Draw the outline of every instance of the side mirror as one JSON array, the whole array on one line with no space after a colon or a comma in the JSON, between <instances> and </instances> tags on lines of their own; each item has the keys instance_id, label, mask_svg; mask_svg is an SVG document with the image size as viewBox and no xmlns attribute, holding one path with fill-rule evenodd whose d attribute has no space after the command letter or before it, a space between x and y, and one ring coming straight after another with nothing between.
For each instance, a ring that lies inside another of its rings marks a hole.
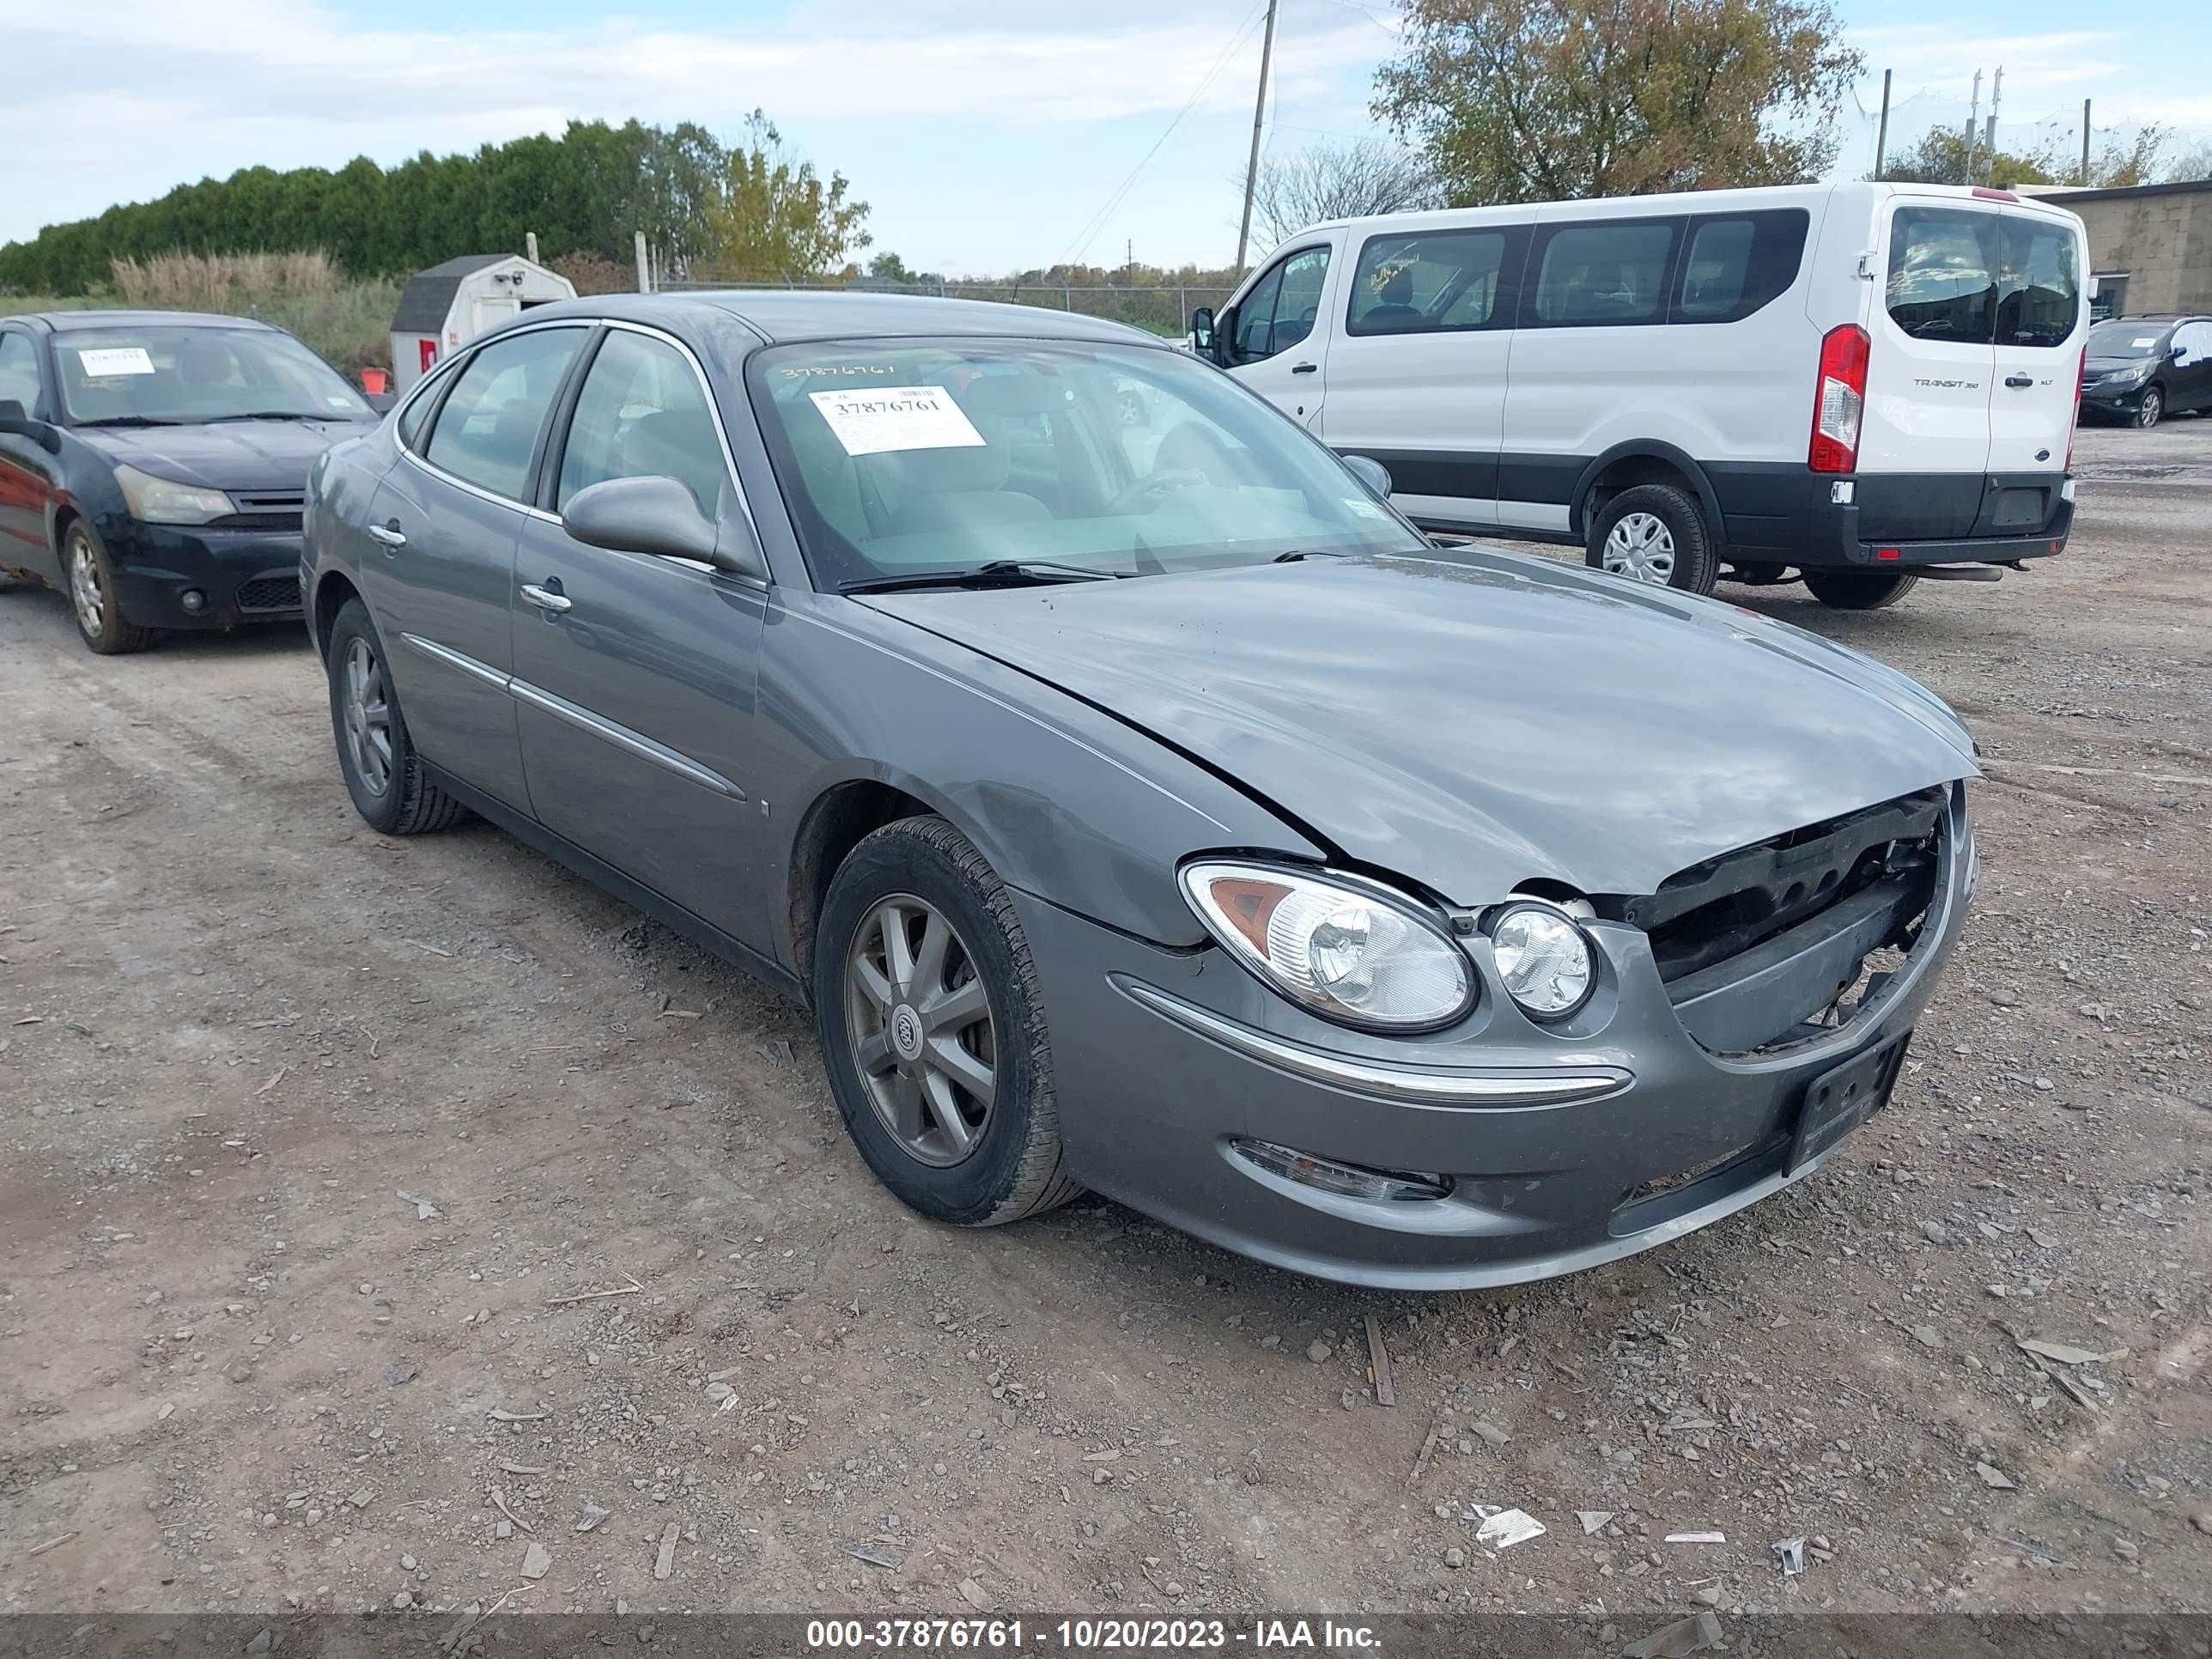
<instances>
[{"instance_id":1,"label":"side mirror","mask_svg":"<svg viewBox=\"0 0 2212 1659\"><path fill-rule=\"evenodd\" d=\"M1193 313L1190 319L1192 343L1196 355L1210 358L1214 355L1215 319L1212 307L1200 307Z\"/></svg>"},{"instance_id":2,"label":"side mirror","mask_svg":"<svg viewBox=\"0 0 2212 1659\"><path fill-rule=\"evenodd\" d=\"M0 434L27 438L50 453L58 453L60 447L59 434L50 423L30 418L19 400L0 400Z\"/></svg>"},{"instance_id":3,"label":"side mirror","mask_svg":"<svg viewBox=\"0 0 2212 1659\"><path fill-rule=\"evenodd\" d=\"M1367 456L1353 454L1341 457L1343 465L1376 500L1387 502L1392 492L1392 479L1386 467L1379 462Z\"/></svg>"},{"instance_id":4,"label":"side mirror","mask_svg":"<svg viewBox=\"0 0 2212 1659\"><path fill-rule=\"evenodd\" d=\"M562 515L562 526L572 538L586 544L619 550L696 561L722 570L766 580L765 563L739 513L726 512L720 526L701 514L689 488L672 477L656 476L611 480L583 489L570 500Z\"/></svg>"}]
</instances>

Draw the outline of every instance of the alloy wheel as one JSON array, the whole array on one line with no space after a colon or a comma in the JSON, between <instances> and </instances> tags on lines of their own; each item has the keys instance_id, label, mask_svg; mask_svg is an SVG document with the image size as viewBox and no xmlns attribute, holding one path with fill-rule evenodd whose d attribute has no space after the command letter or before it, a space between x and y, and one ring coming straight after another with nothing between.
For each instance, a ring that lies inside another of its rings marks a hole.
<instances>
[{"instance_id":1,"label":"alloy wheel","mask_svg":"<svg viewBox=\"0 0 2212 1659\"><path fill-rule=\"evenodd\" d=\"M1632 512L1626 514L1610 529L1600 558L1603 568L1610 573L1650 584L1669 586L1675 570L1676 552L1674 536L1663 520L1649 512Z\"/></svg>"},{"instance_id":2,"label":"alloy wheel","mask_svg":"<svg viewBox=\"0 0 2212 1659\"><path fill-rule=\"evenodd\" d=\"M70 545L70 592L80 625L88 636L97 637L104 628L106 596L100 584L95 556L88 540L81 533L71 539Z\"/></svg>"},{"instance_id":3,"label":"alloy wheel","mask_svg":"<svg viewBox=\"0 0 2212 1659\"><path fill-rule=\"evenodd\" d=\"M356 774L370 793L381 796L388 787L392 767L392 749L389 696L381 661L368 641L357 635L348 641L343 665L344 736Z\"/></svg>"},{"instance_id":4,"label":"alloy wheel","mask_svg":"<svg viewBox=\"0 0 2212 1659\"><path fill-rule=\"evenodd\" d=\"M869 912L854 935L846 966L847 1030L860 1080L878 1117L910 1157L933 1167L951 1167L973 1155L988 1125L995 1097L997 1042L987 992L969 948L947 915L918 897L901 893L885 898Z\"/></svg>"},{"instance_id":5,"label":"alloy wheel","mask_svg":"<svg viewBox=\"0 0 2212 1659\"><path fill-rule=\"evenodd\" d=\"M2163 395L2155 386L2144 392L2136 419L2136 424L2141 428L2151 428L2158 425L2163 414Z\"/></svg>"}]
</instances>

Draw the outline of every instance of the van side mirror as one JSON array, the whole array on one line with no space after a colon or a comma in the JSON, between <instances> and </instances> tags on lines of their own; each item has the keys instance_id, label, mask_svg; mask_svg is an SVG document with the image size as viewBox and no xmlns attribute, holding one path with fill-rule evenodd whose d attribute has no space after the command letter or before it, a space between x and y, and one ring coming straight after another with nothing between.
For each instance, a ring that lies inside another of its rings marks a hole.
<instances>
[{"instance_id":1,"label":"van side mirror","mask_svg":"<svg viewBox=\"0 0 2212 1659\"><path fill-rule=\"evenodd\" d=\"M50 423L30 418L19 400L0 400L0 434L27 438L50 453L58 453L60 447L59 434Z\"/></svg>"},{"instance_id":2,"label":"van side mirror","mask_svg":"<svg viewBox=\"0 0 2212 1659\"><path fill-rule=\"evenodd\" d=\"M721 570L766 580L765 562L740 511L726 511L719 526L701 513L689 488L671 477L653 476L611 480L584 489L571 499L562 514L562 528L576 541L605 549L696 561Z\"/></svg>"},{"instance_id":3,"label":"van side mirror","mask_svg":"<svg viewBox=\"0 0 2212 1659\"><path fill-rule=\"evenodd\" d=\"M1214 356L1215 320L1213 310L1208 307L1200 307L1191 315L1191 339L1195 354L1210 359Z\"/></svg>"}]
</instances>

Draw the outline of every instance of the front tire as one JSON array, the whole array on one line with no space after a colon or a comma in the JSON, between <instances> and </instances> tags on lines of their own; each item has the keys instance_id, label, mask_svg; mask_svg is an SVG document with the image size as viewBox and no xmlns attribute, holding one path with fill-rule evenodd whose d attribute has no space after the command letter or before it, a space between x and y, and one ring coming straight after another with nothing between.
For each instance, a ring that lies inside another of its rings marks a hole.
<instances>
[{"instance_id":1,"label":"front tire","mask_svg":"<svg viewBox=\"0 0 2212 1659\"><path fill-rule=\"evenodd\" d=\"M105 550L82 520L70 524L62 541L64 586L81 637L90 650L102 655L125 654L145 650L158 636L155 630L131 623L123 617L112 566Z\"/></svg>"},{"instance_id":2,"label":"front tire","mask_svg":"<svg viewBox=\"0 0 2212 1659\"><path fill-rule=\"evenodd\" d=\"M1818 602L1827 607L1844 610L1871 611L1893 605L1916 586L1919 577L1908 574L1868 574L1843 570L1808 570L1803 574L1806 585Z\"/></svg>"},{"instance_id":3,"label":"front tire","mask_svg":"<svg viewBox=\"0 0 2212 1659\"><path fill-rule=\"evenodd\" d=\"M833 877L816 935L812 989L817 1025L834 1097L855 1146L878 1179L908 1206L937 1219L972 1228L1006 1224L1060 1205L1082 1190L1063 1170L1053 1060L1034 965L1007 891L988 864L958 830L940 818L924 817L896 821L863 839Z\"/></svg>"},{"instance_id":4,"label":"front tire","mask_svg":"<svg viewBox=\"0 0 2212 1659\"><path fill-rule=\"evenodd\" d=\"M1627 579L1698 594L1711 595L1718 579L1719 560L1700 505L1689 491L1671 484L1639 484L1617 492L1591 521L1586 544L1586 564Z\"/></svg>"},{"instance_id":5,"label":"front tire","mask_svg":"<svg viewBox=\"0 0 2212 1659\"><path fill-rule=\"evenodd\" d=\"M462 806L430 781L411 742L390 675L384 648L364 604L351 598L337 611L325 654L332 721L342 775L357 812L374 830L389 836L409 836L447 828L464 814Z\"/></svg>"},{"instance_id":6,"label":"front tire","mask_svg":"<svg viewBox=\"0 0 2212 1659\"><path fill-rule=\"evenodd\" d=\"M2163 417L2165 411L2165 398L2161 387L2153 385L2145 390L2141 402L2133 419L2133 424L2139 428L2149 429L2156 427Z\"/></svg>"}]
</instances>

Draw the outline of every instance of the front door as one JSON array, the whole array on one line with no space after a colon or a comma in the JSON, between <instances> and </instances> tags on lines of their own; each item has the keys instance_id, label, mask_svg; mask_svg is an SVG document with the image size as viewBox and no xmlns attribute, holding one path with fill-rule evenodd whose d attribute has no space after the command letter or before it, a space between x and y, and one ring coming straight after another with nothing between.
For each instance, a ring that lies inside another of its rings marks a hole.
<instances>
[{"instance_id":1,"label":"front door","mask_svg":"<svg viewBox=\"0 0 2212 1659\"><path fill-rule=\"evenodd\" d=\"M543 430L559 387L588 331L580 325L524 332L490 343L460 368L450 394L380 485L371 509L369 534L380 549L361 568L365 594L381 634L411 738L425 757L513 808L527 804L514 709L507 685L512 655L510 608L517 538L526 522Z\"/></svg>"},{"instance_id":2,"label":"front door","mask_svg":"<svg viewBox=\"0 0 2212 1659\"><path fill-rule=\"evenodd\" d=\"M539 517L524 526L515 569L514 686L530 796L535 815L550 829L743 942L764 950L768 938L755 742L757 671L768 595L764 586L687 561L611 550L575 542L557 523ZM701 373L684 350L654 333L611 327L586 373L567 434L549 463L556 511L585 487L617 478L665 475L684 483L708 518L743 510Z\"/></svg>"},{"instance_id":3,"label":"front door","mask_svg":"<svg viewBox=\"0 0 2212 1659\"><path fill-rule=\"evenodd\" d=\"M48 580L61 580L57 556L48 540L47 516L58 482L57 459L27 437L0 433L0 568L30 570ZM0 329L0 403L19 404L23 416L35 419L52 413L42 395L38 344L25 329Z\"/></svg>"},{"instance_id":4,"label":"front door","mask_svg":"<svg viewBox=\"0 0 2212 1659\"><path fill-rule=\"evenodd\" d=\"M2169 345L2170 372L2174 390L2174 409L2212 409L2212 322L2199 320L2181 325Z\"/></svg>"},{"instance_id":5,"label":"front door","mask_svg":"<svg viewBox=\"0 0 2212 1659\"><path fill-rule=\"evenodd\" d=\"M1321 418L1330 331L1325 321L1330 295L1331 246L1324 243L1296 248L1278 259L1232 310L1226 347L1226 363L1239 379L1311 429Z\"/></svg>"}]
</instances>

